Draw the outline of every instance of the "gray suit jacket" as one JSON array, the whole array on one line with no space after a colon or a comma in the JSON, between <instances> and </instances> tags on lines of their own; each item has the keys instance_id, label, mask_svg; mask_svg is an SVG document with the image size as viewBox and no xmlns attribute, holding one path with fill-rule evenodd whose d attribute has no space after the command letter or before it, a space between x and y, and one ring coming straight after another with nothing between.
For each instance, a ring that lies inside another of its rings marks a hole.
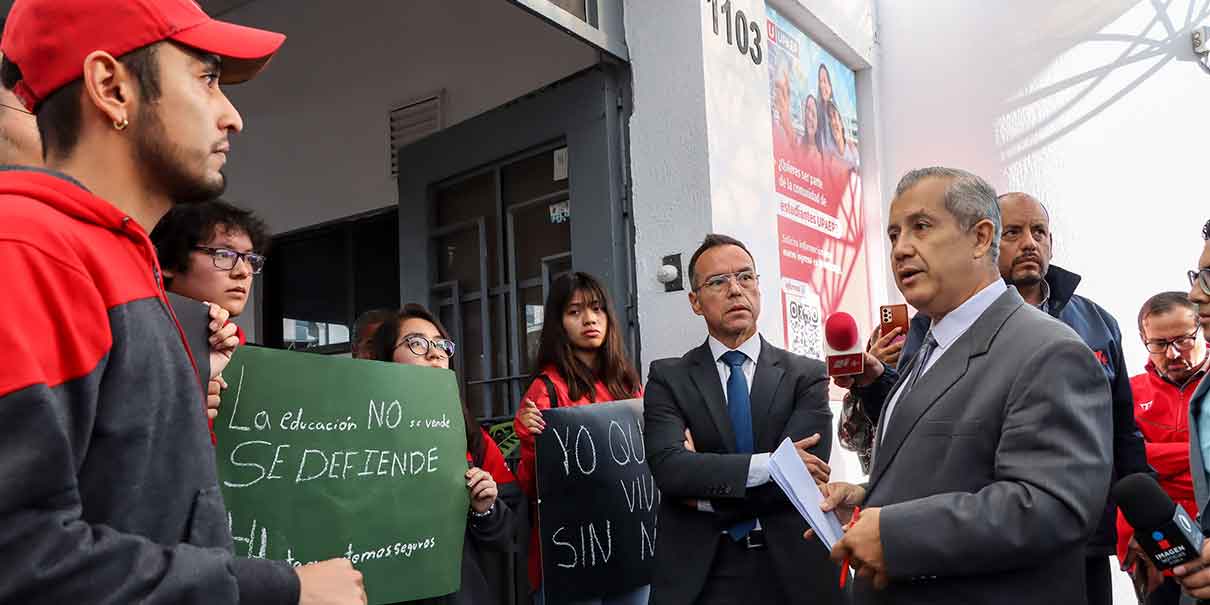
<instances>
[{"instance_id":1,"label":"gray suit jacket","mask_svg":"<svg viewBox=\"0 0 1210 605\"><path fill-rule=\"evenodd\" d=\"M1210 529L1210 517L1205 510L1210 490L1206 480L1206 469L1200 446L1200 434L1198 422L1198 416L1203 400L1210 391L1210 379L1203 379L1190 400L1189 413L1190 455L1190 469L1193 481L1195 493L1195 499L1199 508L1199 518L1204 532ZM1181 604L1187 604L1197 603L1195 599L1183 594Z\"/></svg>"},{"instance_id":2,"label":"gray suit jacket","mask_svg":"<svg viewBox=\"0 0 1210 605\"><path fill-rule=\"evenodd\" d=\"M881 507L880 530L891 585L879 592L864 580L854 583L856 604L998 604L1065 605L1084 601L1084 544L1100 517L1110 482L1112 451L1111 393L1105 375L1093 354L1069 327L1026 304L1011 287L941 356L894 409L881 444L876 446L865 507Z\"/></svg>"},{"instance_id":3,"label":"gray suit jacket","mask_svg":"<svg viewBox=\"0 0 1210 605\"><path fill-rule=\"evenodd\" d=\"M1207 486L1205 470L1205 465L1200 446L1200 433L1198 423L1198 416L1202 401L1210 390L1210 380L1203 379L1190 400L1189 413L1190 455L1190 466L1195 492L1195 498L1200 511L1210 495L1210 486ZM1203 530L1210 529L1210 515L1199 513Z\"/></svg>"},{"instance_id":4,"label":"gray suit jacket","mask_svg":"<svg viewBox=\"0 0 1210 605\"><path fill-rule=\"evenodd\" d=\"M777 578L792 602L819 605L845 602L838 588L839 571L820 542L801 538L808 526L774 482L753 488L746 487L751 454L735 453L735 438L715 361L706 343L680 358L653 361L644 395L644 436L649 466L661 493L651 603L655 605L688 605L699 600L724 529L740 520L760 518ZM823 439L811 452L827 461L831 446L832 425L827 393L828 381L823 363L770 346L763 338L750 395L755 452L772 452L786 436L797 441L818 432ZM685 499L709 499L715 512L702 512L686 505ZM685 428L691 429L697 452L688 452L683 446Z\"/></svg>"}]
</instances>

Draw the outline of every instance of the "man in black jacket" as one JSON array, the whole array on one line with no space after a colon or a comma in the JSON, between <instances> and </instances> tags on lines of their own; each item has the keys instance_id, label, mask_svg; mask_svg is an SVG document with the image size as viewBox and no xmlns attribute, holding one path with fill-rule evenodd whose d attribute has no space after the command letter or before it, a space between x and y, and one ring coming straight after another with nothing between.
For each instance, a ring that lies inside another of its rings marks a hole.
<instances>
[{"instance_id":1,"label":"man in black jacket","mask_svg":"<svg viewBox=\"0 0 1210 605\"><path fill-rule=\"evenodd\" d=\"M1015 287L1025 300L1071 327L1093 352L1110 382L1113 398L1113 480L1137 472L1150 472L1142 436L1134 421L1129 372L1124 360L1119 325L1108 312L1090 300L1074 293L1081 280L1079 275L1050 264L1053 244L1048 212L1040 202L1025 193L1013 192L998 197L1003 224L999 260L1000 273L1006 282ZM1116 539L1114 504L1111 500L1106 502L1104 513L1086 547L1086 576L1088 605L1111 605L1112 597L1109 557L1114 554ZM837 384L843 388L853 387L871 418L876 422L884 401L899 375L896 370L882 364L867 353L865 374L855 380L838 378ZM929 327L929 319L918 313L912 320L898 366L902 369L915 356Z\"/></svg>"}]
</instances>

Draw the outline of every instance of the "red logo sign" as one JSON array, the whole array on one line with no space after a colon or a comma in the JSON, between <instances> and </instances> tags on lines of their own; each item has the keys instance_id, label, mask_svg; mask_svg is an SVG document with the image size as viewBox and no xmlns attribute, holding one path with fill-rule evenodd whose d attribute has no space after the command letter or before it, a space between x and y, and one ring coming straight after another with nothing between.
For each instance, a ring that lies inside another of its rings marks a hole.
<instances>
[{"instance_id":1,"label":"red logo sign","mask_svg":"<svg viewBox=\"0 0 1210 605\"><path fill-rule=\"evenodd\" d=\"M828 373L829 376L841 376L857 374L861 373L863 369L863 353L858 353L839 355L831 355L827 357Z\"/></svg>"}]
</instances>

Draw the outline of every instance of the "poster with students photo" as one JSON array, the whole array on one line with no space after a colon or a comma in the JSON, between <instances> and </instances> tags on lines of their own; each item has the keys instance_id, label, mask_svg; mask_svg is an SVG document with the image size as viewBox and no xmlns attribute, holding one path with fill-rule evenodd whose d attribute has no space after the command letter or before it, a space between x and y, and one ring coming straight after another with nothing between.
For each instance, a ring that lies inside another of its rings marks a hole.
<instances>
[{"instance_id":1,"label":"poster with students photo","mask_svg":"<svg viewBox=\"0 0 1210 605\"><path fill-rule=\"evenodd\" d=\"M834 311L843 310L857 318L866 333L870 314L869 277L866 260L866 217L859 170L856 73L822 48L772 6L767 6L767 38L772 124L774 189L778 204L778 234L785 334L789 351L822 359L823 346L820 322Z\"/></svg>"}]
</instances>

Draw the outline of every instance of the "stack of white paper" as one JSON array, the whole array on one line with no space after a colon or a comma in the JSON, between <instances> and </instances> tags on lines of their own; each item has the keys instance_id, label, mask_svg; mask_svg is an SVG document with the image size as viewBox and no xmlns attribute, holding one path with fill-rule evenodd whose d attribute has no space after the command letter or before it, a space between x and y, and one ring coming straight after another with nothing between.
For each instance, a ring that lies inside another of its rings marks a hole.
<instances>
[{"instance_id":1,"label":"stack of white paper","mask_svg":"<svg viewBox=\"0 0 1210 605\"><path fill-rule=\"evenodd\" d=\"M822 494L803 462L799 457L791 440L787 437L772 455L770 461L770 473L772 478L783 491L830 551L843 535L842 525L834 512L823 512L820 507L823 500Z\"/></svg>"}]
</instances>

